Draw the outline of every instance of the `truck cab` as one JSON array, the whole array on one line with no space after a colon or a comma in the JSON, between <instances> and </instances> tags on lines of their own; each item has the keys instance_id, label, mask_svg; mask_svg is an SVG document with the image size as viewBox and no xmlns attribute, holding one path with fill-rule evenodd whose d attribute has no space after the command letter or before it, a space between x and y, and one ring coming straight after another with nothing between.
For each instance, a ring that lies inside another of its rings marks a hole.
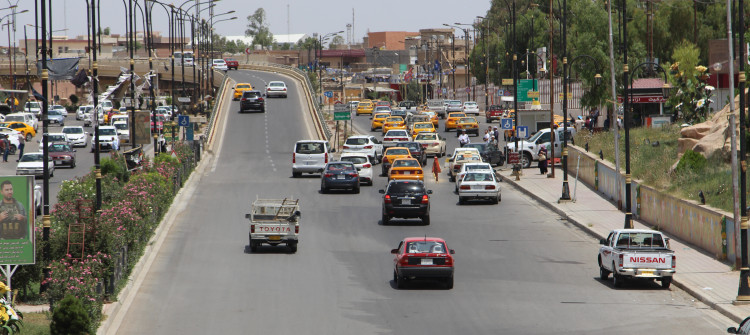
<instances>
[{"instance_id":1,"label":"truck cab","mask_svg":"<svg viewBox=\"0 0 750 335\"><path fill-rule=\"evenodd\" d=\"M546 128L539 131L528 139L518 141L518 150L521 154L521 163L524 168L530 167L532 161L538 161L538 152L541 147L546 147L550 154L554 149L554 157L561 157L561 152L563 132L563 128L558 128L553 131L548 128ZM567 128L567 137L568 143L572 143L572 139L576 132L575 128L569 128ZM514 141L511 141L506 144L507 152L515 152L516 147ZM554 132L554 145L552 142L552 136Z\"/></svg>"}]
</instances>

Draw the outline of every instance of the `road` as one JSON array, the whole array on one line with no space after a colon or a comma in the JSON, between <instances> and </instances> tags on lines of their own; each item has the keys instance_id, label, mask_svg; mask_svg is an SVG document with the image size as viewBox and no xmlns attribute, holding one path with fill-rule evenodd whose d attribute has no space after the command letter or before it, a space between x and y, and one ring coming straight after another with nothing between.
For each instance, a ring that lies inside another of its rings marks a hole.
<instances>
[{"instance_id":1,"label":"road","mask_svg":"<svg viewBox=\"0 0 750 335\"><path fill-rule=\"evenodd\" d=\"M220 162L200 175L199 185L171 229L142 283L116 334L189 334L193 333L236 334L269 331L280 334L584 334L630 334L640 332L680 334L721 334L733 323L676 288L664 290L654 283L637 284L614 290L611 281L599 282L596 257L597 241L522 194L506 186L500 205L476 204L458 207L452 184L441 178L441 182L426 181L432 191L432 225L424 226L417 221L399 221L387 226L379 224L381 197L377 190L385 186L384 177L377 178L373 187L363 187L359 196L346 193L319 194L319 176L291 178L291 153L294 141L310 137L296 83L277 74L231 71L232 78L261 87L269 80L285 80L291 89L288 99L268 99L266 114L238 114L238 102L232 102L227 122L217 131L225 136L217 153ZM442 236L456 252L455 289L445 290L436 284L422 283L397 291L392 280L392 256L389 252L404 236ZM297 197L301 199L301 240L297 254L289 254L284 247L263 246L258 253L248 253L248 225L244 217L256 196L270 198ZM370 122L364 115L354 122Z\"/></svg>"}]
</instances>

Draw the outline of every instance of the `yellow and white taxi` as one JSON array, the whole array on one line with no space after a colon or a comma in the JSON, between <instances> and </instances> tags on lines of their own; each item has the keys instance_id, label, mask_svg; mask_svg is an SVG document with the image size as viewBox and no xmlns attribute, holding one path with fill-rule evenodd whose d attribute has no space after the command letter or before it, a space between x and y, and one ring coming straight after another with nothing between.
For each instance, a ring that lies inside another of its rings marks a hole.
<instances>
[{"instance_id":1,"label":"yellow and white taxi","mask_svg":"<svg viewBox=\"0 0 750 335\"><path fill-rule=\"evenodd\" d=\"M383 155L381 167L381 175L386 176L388 172L393 161L400 158L412 158L411 153L409 149L405 147L391 147L386 149Z\"/></svg>"},{"instance_id":2,"label":"yellow and white taxi","mask_svg":"<svg viewBox=\"0 0 750 335\"><path fill-rule=\"evenodd\" d=\"M377 129L382 128L383 125L385 121L390 115L390 113L375 113L372 119L371 124L371 131L375 131Z\"/></svg>"},{"instance_id":3,"label":"yellow and white taxi","mask_svg":"<svg viewBox=\"0 0 750 335\"><path fill-rule=\"evenodd\" d=\"M424 173L422 167L417 159L413 158L398 158L393 161L389 171L388 180L405 180L403 179L412 180L424 180Z\"/></svg>"},{"instance_id":4,"label":"yellow and white taxi","mask_svg":"<svg viewBox=\"0 0 750 335\"><path fill-rule=\"evenodd\" d=\"M384 122L382 128L382 133L384 134L386 133L390 130L406 130L406 126L403 118L399 116L389 116Z\"/></svg>"},{"instance_id":5,"label":"yellow and white taxi","mask_svg":"<svg viewBox=\"0 0 750 335\"><path fill-rule=\"evenodd\" d=\"M430 122L417 122L412 125L412 136L415 137L421 132L434 132L436 131L432 123Z\"/></svg>"},{"instance_id":6,"label":"yellow and white taxi","mask_svg":"<svg viewBox=\"0 0 750 335\"><path fill-rule=\"evenodd\" d=\"M372 101L363 101L358 104L356 111L356 115L365 114L372 114L374 109L375 105Z\"/></svg>"},{"instance_id":7,"label":"yellow and white taxi","mask_svg":"<svg viewBox=\"0 0 750 335\"><path fill-rule=\"evenodd\" d=\"M456 123L457 137L461 131L466 131L467 134L473 134L479 137L479 125L477 120L473 117L464 117L459 119Z\"/></svg>"},{"instance_id":8,"label":"yellow and white taxi","mask_svg":"<svg viewBox=\"0 0 750 335\"><path fill-rule=\"evenodd\" d=\"M243 93L243 92L253 90L252 84L248 83L237 83L234 88L233 98L234 100L238 100L242 97Z\"/></svg>"},{"instance_id":9,"label":"yellow and white taxi","mask_svg":"<svg viewBox=\"0 0 750 335\"><path fill-rule=\"evenodd\" d=\"M456 125L459 119L467 116L466 115L466 114L462 112L452 112L454 113L449 113L446 119L445 124L445 131L449 131L451 129L456 129Z\"/></svg>"}]
</instances>

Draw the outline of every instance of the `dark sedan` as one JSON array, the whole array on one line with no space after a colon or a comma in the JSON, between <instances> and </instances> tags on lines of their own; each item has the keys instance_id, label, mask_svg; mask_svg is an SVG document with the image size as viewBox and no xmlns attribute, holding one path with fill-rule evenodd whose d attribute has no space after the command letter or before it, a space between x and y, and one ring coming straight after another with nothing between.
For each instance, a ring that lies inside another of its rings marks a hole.
<instances>
[{"instance_id":1,"label":"dark sedan","mask_svg":"<svg viewBox=\"0 0 750 335\"><path fill-rule=\"evenodd\" d=\"M477 148L481 155L482 159L485 163L489 163L493 166L502 166L505 161L505 156L504 151L498 150L497 146L486 143L469 143L463 147L472 147Z\"/></svg>"},{"instance_id":2,"label":"dark sedan","mask_svg":"<svg viewBox=\"0 0 750 335\"><path fill-rule=\"evenodd\" d=\"M265 112L265 102L260 91L254 90L249 91L245 91L242 96L240 100L240 112L253 111Z\"/></svg>"},{"instance_id":3,"label":"dark sedan","mask_svg":"<svg viewBox=\"0 0 750 335\"><path fill-rule=\"evenodd\" d=\"M391 218L420 218L423 224L430 225L430 207L429 194L433 194L431 190L426 190L423 182L415 180L391 180L388 185L386 190L379 190L379 193L383 194L382 224L386 225L390 222Z\"/></svg>"},{"instance_id":4,"label":"dark sedan","mask_svg":"<svg viewBox=\"0 0 750 335\"><path fill-rule=\"evenodd\" d=\"M427 157L423 147L421 143L417 142L410 141L408 142L400 142L398 146L400 147L404 147L408 148L412 157L418 160L422 167L426 166L427 161Z\"/></svg>"},{"instance_id":5,"label":"dark sedan","mask_svg":"<svg viewBox=\"0 0 750 335\"><path fill-rule=\"evenodd\" d=\"M53 162L54 165L65 165L75 169L76 163L76 150L72 148L69 144L63 143L51 143L48 150L49 157Z\"/></svg>"},{"instance_id":6,"label":"dark sedan","mask_svg":"<svg viewBox=\"0 0 750 335\"><path fill-rule=\"evenodd\" d=\"M349 189L356 194L360 193L360 184L359 175L355 165L351 162L337 161L339 162L331 162L326 165L321 175L321 193L328 193L329 190L334 189Z\"/></svg>"}]
</instances>

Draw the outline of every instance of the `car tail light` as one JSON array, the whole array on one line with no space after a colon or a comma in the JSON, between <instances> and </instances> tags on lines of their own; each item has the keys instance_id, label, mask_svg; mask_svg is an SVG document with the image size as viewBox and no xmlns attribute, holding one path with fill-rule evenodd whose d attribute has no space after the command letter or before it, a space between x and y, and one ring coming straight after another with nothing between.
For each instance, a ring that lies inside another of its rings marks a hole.
<instances>
[{"instance_id":1,"label":"car tail light","mask_svg":"<svg viewBox=\"0 0 750 335\"><path fill-rule=\"evenodd\" d=\"M493 185L486 185L485 188L485 190L494 190L495 188L495 186Z\"/></svg>"},{"instance_id":2,"label":"car tail light","mask_svg":"<svg viewBox=\"0 0 750 335\"><path fill-rule=\"evenodd\" d=\"M283 91L286 91L288 89L284 88L283 87Z\"/></svg>"},{"instance_id":3,"label":"car tail light","mask_svg":"<svg viewBox=\"0 0 750 335\"><path fill-rule=\"evenodd\" d=\"M368 145L363 148L365 149L371 149L374 147L372 145Z\"/></svg>"},{"instance_id":4,"label":"car tail light","mask_svg":"<svg viewBox=\"0 0 750 335\"><path fill-rule=\"evenodd\" d=\"M674 254L672 257L672 269L675 269L676 267L676 257Z\"/></svg>"},{"instance_id":5,"label":"car tail light","mask_svg":"<svg viewBox=\"0 0 750 335\"><path fill-rule=\"evenodd\" d=\"M250 228L250 233L255 233L255 225L251 225Z\"/></svg>"},{"instance_id":6,"label":"car tail light","mask_svg":"<svg viewBox=\"0 0 750 335\"><path fill-rule=\"evenodd\" d=\"M262 102L265 100L261 97L258 97L257 100L258 102Z\"/></svg>"},{"instance_id":7,"label":"car tail light","mask_svg":"<svg viewBox=\"0 0 750 335\"><path fill-rule=\"evenodd\" d=\"M438 146L439 144L439 142L433 142L432 145L434 146Z\"/></svg>"},{"instance_id":8,"label":"car tail light","mask_svg":"<svg viewBox=\"0 0 750 335\"><path fill-rule=\"evenodd\" d=\"M390 204L391 203L391 199L390 195L385 195L384 200L384 201L386 204Z\"/></svg>"},{"instance_id":9,"label":"car tail light","mask_svg":"<svg viewBox=\"0 0 750 335\"><path fill-rule=\"evenodd\" d=\"M624 256L625 255L621 254L619 256L619 267L622 267L623 265Z\"/></svg>"},{"instance_id":10,"label":"car tail light","mask_svg":"<svg viewBox=\"0 0 750 335\"><path fill-rule=\"evenodd\" d=\"M246 101L247 99L243 97L241 100L242 101Z\"/></svg>"},{"instance_id":11,"label":"car tail light","mask_svg":"<svg viewBox=\"0 0 750 335\"><path fill-rule=\"evenodd\" d=\"M298 234L299 232L299 225L296 225L295 228L295 234Z\"/></svg>"},{"instance_id":12,"label":"car tail light","mask_svg":"<svg viewBox=\"0 0 750 335\"><path fill-rule=\"evenodd\" d=\"M452 266L453 265L453 261L452 257L447 257L446 256L444 265L448 266Z\"/></svg>"},{"instance_id":13,"label":"car tail light","mask_svg":"<svg viewBox=\"0 0 750 335\"><path fill-rule=\"evenodd\" d=\"M422 196L421 203L424 204L425 204L429 203L429 199L428 194L427 196L426 194Z\"/></svg>"},{"instance_id":14,"label":"car tail light","mask_svg":"<svg viewBox=\"0 0 750 335\"><path fill-rule=\"evenodd\" d=\"M349 149L350 147L346 145L345 146L344 144L343 149Z\"/></svg>"},{"instance_id":15,"label":"car tail light","mask_svg":"<svg viewBox=\"0 0 750 335\"><path fill-rule=\"evenodd\" d=\"M428 144L424 143L420 145L424 148L427 148L428 146Z\"/></svg>"},{"instance_id":16,"label":"car tail light","mask_svg":"<svg viewBox=\"0 0 750 335\"><path fill-rule=\"evenodd\" d=\"M358 173L349 173L348 175L351 177L358 177Z\"/></svg>"},{"instance_id":17,"label":"car tail light","mask_svg":"<svg viewBox=\"0 0 750 335\"><path fill-rule=\"evenodd\" d=\"M333 174L331 173L328 173L324 174L325 179L326 178L330 178L333 177Z\"/></svg>"},{"instance_id":18,"label":"car tail light","mask_svg":"<svg viewBox=\"0 0 750 335\"><path fill-rule=\"evenodd\" d=\"M385 137L383 141L391 141L392 139L393 138L387 137Z\"/></svg>"},{"instance_id":19,"label":"car tail light","mask_svg":"<svg viewBox=\"0 0 750 335\"><path fill-rule=\"evenodd\" d=\"M405 266L407 266L409 262L409 257L406 255L404 255L399 261L400 265Z\"/></svg>"},{"instance_id":20,"label":"car tail light","mask_svg":"<svg viewBox=\"0 0 750 335\"><path fill-rule=\"evenodd\" d=\"M371 168L372 166L371 164L367 163L363 165L362 168Z\"/></svg>"},{"instance_id":21,"label":"car tail light","mask_svg":"<svg viewBox=\"0 0 750 335\"><path fill-rule=\"evenodd\" d=\"M462 164L458 163L459 164L455 164L454 167L454 171L457 171L461 169Z\"/></svg>"},{"instance_id":22,"label":"car tail light","mask_svg":"<svg viewBox=\"0 0 750 335\"><path fill-rule=\"evenodd\" d=\"M328 153L325 153L325 163L328 163L329 157Z\"/></svg>"},{"instance_id":23,"label":"car tail light","mask_svg":"<svg viewBox=\"0 0 750 335\"><path fill-rule=\"evenodd\" d=\"M470 188L470 186L466 185L462 185L461 184L460 189L465 190L469 190Z\"/></svg>"},{"instance_id":24,"label":"car tail light","mask_svg":"<svg viewBox=\"0 0 750 335\"><path fill-rule=\"evenodd\" d=\"M387 156L385 156L384 158L383 156L382 163L388 163L389 161Z\"/></svg>"}]
</instances>

